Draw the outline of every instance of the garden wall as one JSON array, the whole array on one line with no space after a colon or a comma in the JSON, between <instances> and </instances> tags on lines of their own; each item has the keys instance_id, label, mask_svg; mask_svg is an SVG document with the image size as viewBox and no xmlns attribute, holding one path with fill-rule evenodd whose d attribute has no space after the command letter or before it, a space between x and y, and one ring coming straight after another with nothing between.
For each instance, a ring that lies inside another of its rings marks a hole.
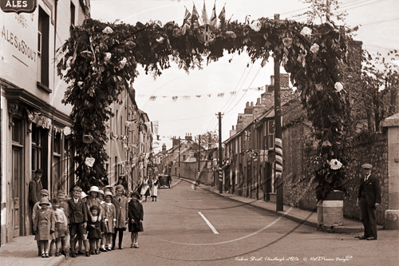
<instances>
[{"instance_id":1,"label":"garden wall","mask_svg":"<svg viewBox=\"0 0 399 266\"><path fill-rule=\"evenodd\" d=\"M365 134L356 138L352 143L352 147L348 148L347 152L352 152L354 160L349 163L347 170L347 182L348 194L344 200L344 206L343 211L345 217L359 219L360 215L360 211L356 204L357 195L361 177L361 165L365 163L370 163L374 166L372 174L379 179L381 186L382 200L380 208L377 208L377 223L383 225L385 221L384 216L385 211L388 207L388 142L386 132L369 135ZM310 173L311 166L310 158L314 151L303 142L301 146L297 143L303 139L297 137L304 133L304 126L296 125L292 127L285 129L283 133L285 173L284 194L284 204L312 211L316 211L316 199L314 191L315 184L312 184L312 173ZM299 148L303 152L298 152Z\"/></svg>"}]
</instances>

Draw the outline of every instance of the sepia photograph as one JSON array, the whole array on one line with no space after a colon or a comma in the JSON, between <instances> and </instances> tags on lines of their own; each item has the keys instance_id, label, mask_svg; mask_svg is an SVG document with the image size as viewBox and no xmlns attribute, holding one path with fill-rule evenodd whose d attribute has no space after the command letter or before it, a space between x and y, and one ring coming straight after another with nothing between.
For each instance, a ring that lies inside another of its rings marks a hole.
<instances>
[{"instance_id":1,"label":"sepia photograph","mask_svg":"<svg viewBox=\"0 0 399 266\"><path fill-rule=\"evenodd\" d=\"M0 266L154 265L171 266L290 265L399 265L399 0L40 0L0 0L0 88L1 92L0 137Z\"/></svg>"}]
</instances>

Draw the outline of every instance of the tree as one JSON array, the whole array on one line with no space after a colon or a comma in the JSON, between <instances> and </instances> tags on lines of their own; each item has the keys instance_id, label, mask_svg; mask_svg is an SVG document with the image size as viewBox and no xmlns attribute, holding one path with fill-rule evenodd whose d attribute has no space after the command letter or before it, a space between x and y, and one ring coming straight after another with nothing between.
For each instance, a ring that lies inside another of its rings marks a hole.
<instances>
[{"instance_id":1,"label":"tree","mask_svg":"<svg viewBox=\"0 0 399 266\"><path fill-rule=\"evenodd\" d=\"M369 52L364 51L363 56L363 65L361 79L362 79L363 91L362 96L360 99L366 111L368 120L368 131L379 131L381 121L387 117L394 114L397 110L397 88L399 77L399 66L395 63L399 58L398 50L388 52L386 58L380 53L373 57Z\"/></svg>"},{"instance_id":2,"label":"tree","mask_svg":"<svg viewBox=\"0 0 399 266\"><path fill-rule=\"evenodd\" d=\"M201 148L205 149L209 149L217 147L219 139L218 134L215 129L215 131L207 131L206 133L199 135L195 136L194 138L194 142L197 143L200 135L201 142L200 143Z\"/></svg>"},{"instance_id":3,"label":"tree","mask_svg":"<svg viewBox=\"0 0 399 266\"><path fill-rule=\"evenodd\" d=\"M340 11L339 9L342 2L337 0L302 0L303 3L310 4L309 9L299 16L306 15L308 23L315 23L318 18L321 24L329 21L343 22L345 25L345 20L347 15L347 11Z\"/></svg>"}]
</instances>

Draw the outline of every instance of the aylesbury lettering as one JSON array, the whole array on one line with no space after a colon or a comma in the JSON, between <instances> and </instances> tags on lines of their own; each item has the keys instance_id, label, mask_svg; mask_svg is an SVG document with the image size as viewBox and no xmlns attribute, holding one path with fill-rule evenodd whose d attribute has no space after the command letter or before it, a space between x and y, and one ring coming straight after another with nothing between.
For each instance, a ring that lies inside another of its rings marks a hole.
<instances>
[{"instance_id":1,"label":"aylesbury lettering","mask_svg":"<svg viewBox=\"0 0 399 266\"><path fill-rule=\"evenodd\" d=\"M4 25L1 32L1 37L8 42L13 46L18 49L21 53L27 56L27 57L35 62L36 62L36 52L35 52L29 47L27 45L24 40L19 40L19 38L11 32L8 31Z\"/></svg>"}]
</instances>

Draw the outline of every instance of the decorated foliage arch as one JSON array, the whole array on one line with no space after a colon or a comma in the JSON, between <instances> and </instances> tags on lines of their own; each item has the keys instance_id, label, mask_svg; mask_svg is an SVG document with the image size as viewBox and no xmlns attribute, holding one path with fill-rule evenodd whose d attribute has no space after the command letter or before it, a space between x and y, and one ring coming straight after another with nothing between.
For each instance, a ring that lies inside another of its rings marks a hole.
<instances>
[{"instance_id":1,"label":"decorated foliage arch","mask_svg":"<svg viewBox=\"0 0 399 266\"><path fill-rule=\"evenodd\" d=\"M118 100L118 95L124 90L133 89L131 84L138 75L137 66L142 65L147 74L161 75L162 71L170 67L172 62L176 62L180 68L186 70L203 67L204 59L208 62L217 61L225 50L229 53L247 53L253 62L262 58L262 67L271 56L277 58L290 75L291 81L299 90L301 99L315 130L315 135L319 142L316 176L320 184L320 192L327 192L341 185L343 174L338 171L330 171L329 163L333 159L345 161L341 143L344 136L346 99L340 80L340 67L346 59L348 37L344 31L329 23L319 25L307 24L289 20L280 21L263 18L248 23L240 23L236 22L225 24L220 27L201 26L197 24L180 26L172 22L163 25L156 20L143 24L139 22L135 25L105 23L91 19L85 20L82 26L72 28L71 36L59 50L61 56L58 65L59 73L69 85L62 103L72 105L71 117L73 121L74 145L76 149L77 174L81 180L86 180L90 174L100 178L99 173L94 169L104 169L104 163L108 158L105 148L107 140L107 122L113 114L110 105ZM93 169L84 163L87 157L95 159ZM91 141L85 141L86 136L92 136Z\"/></svg>"}]
</instances>

